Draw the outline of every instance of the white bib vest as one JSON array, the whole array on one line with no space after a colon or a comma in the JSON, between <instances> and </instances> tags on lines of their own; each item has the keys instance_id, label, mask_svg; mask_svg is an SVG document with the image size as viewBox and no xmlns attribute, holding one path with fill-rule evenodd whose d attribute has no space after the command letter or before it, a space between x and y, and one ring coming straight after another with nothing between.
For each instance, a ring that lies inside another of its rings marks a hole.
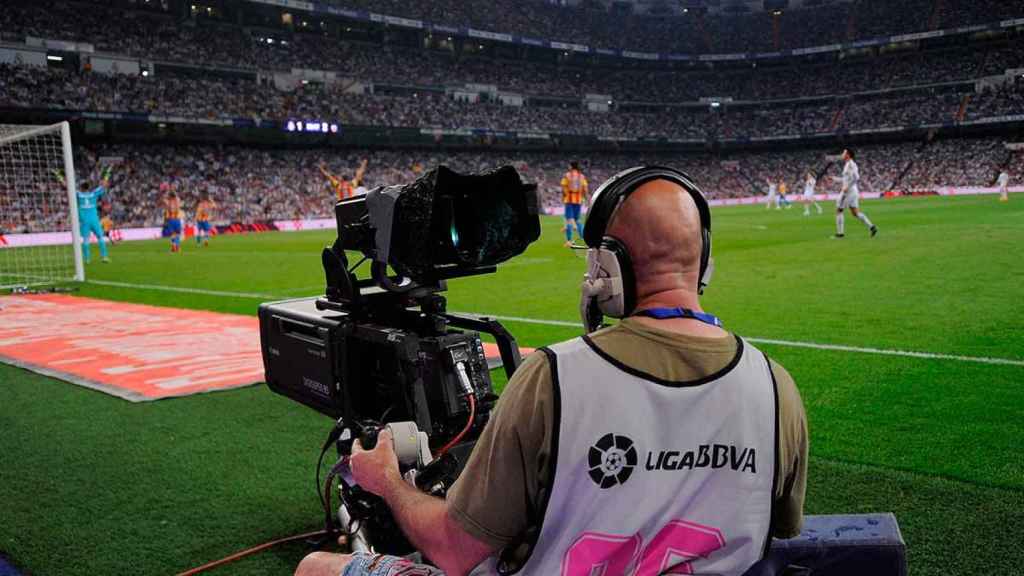
<instances>
[{"instance_id":1,"label":"white bib vest","mask_svg":"<svg viewBox=\"0 0 1024 576\"><path fill-rule=\"evenodd\" d=\"M532 576L654 576L660 574L739 575L763 556L769 538L777 454L777 392L766 356L740 339L737 357L719 373L699 381L684 383L663 382L616 362L583 337L554 346L548 351L554 370L555 399L554 479L537 542L520 574Z\"/></svg>"}]
</instances>

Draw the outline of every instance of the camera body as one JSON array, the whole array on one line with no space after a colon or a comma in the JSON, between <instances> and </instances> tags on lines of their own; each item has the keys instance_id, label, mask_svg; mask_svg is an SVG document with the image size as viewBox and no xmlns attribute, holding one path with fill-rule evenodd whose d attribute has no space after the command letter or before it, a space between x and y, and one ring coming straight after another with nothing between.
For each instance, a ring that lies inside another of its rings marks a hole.
<instances>
[{"instance_id":1,"label":"camera body","mask_svg":"<svg viewBox=\"0 0 1024 576\"><path fill-rule=\"evenodd\" d=\"M475 437L486 423L490 407L495 398L480 336L478 332L454 330L422 317L422 313L411 313L402 326L357 320L352 313L318 307L318 297L266 303L259 307L260 330L267 385L273 390L333 418L344 418L352 422L373 421L413 421L431 440L432 447L453 436L466 425L470 413L464 400L468 393L460 379L458 365L462 365L478 404L477 414L467 438Z\"/></svg>"}]
</instances>

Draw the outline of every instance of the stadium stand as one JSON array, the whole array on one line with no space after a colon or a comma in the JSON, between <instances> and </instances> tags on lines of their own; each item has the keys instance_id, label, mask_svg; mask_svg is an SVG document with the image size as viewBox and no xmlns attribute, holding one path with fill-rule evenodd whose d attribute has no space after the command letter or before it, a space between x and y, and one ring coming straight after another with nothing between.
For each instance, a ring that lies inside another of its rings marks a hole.
<instances>
[{"instance_id":1,"label":"stadium stand","mask_svg":"<svg viewBox=\"0 0 1024 576\"><path fill-rule=\"evenodd\" d=\"M101 161L116 165L111 190L113 218L119 227L158 226L162 221L157 205L159 184L173 182L190 211L203 193L209 193L226 209L218 216L221 221L246 222L331 217L334 197L315 167L324 162L333 173L347 174L365 157L369 164L364 182L367 187L408 182L420 175L424 168L443 163L462 171L479 171L511 162L529 180L538 183L546 207L560 206L559 181L567 166L565 154L520 152L467 152L372 150L266 150L243 146L104 145L77 150L76 157L83 175ZM786 180L791 191L797 191L807 170L823 171L829 165L824 155L835 150L814 149L771 152L743 152L728 154L619 154L595 155L581 161L584 172L593 181L600 182L621 169L643 162L668 164L682 168L693 175L712 199L763 195L766 180ZM858 159L871 171L864 174L866 192L880 192L891 189L927 190L939 186L968 186L988 183L994 176L995 160L1006 156L1000 138L938 140L923 148L917 143L896 143L859 148ZM6 221L0 216L0 232L28 232L48 229L61 214L39 213L20 221ZM823 178L819 193L834 192L835 187ZM0 214L26 214L21 210L7 210L0 204ZM15 194L0 194L0 202L16 200ZM1014 169L1013 179L1024 177L1024 170ZM913 167L901 180L899 176L908 165ZM832 167L829 175L838 175L838 168Z\"/></svg>"},{"instance_id":2,"label":"stadium stand","mask_svg":"<svg viewBox=\"0 0 1024 576\"><path fill-rule=\"evenodd\" d=\"M329 5L459 26L453 36L285 9L256 2L114 2L9 0L0 14L0 76L0 115L16 118L100 118L101 125L82 166L91 166L98 157L121 158L114 185L114 215L120 226L158 223L154 191L165 181L177 182L190 203L204 190L238 208L229 218L240 221L329 215L331 199L314 167L324 161L340 174L369 157L368 185L404 182L417 175L416 167L444 162L468 171L511 161L540 183L548 204L557 204L556 183L569 155L582 157L592 182L645 159L687 166L715 198L757 195L766 179L788 178L793 191L805 170L823 167L825 150L838 150L851 135L874 131L892 141L860 147L871 190L988 184L1002 157L1002 143L1017 134L1024 111L1024 84L1014 71L1024 66L1021 26L996 34L991 29L946 41L892 41L881 46L783 55L769 61L648 61L572 54L545 48L512 50L499 42L463 38L466 26L538 38L661 52L719 53L779 50L986 23L1024 15L1020 3L855 0L782 13L723 14L706 11L650 15L625 13L588 2L570 8L529 0L527 9L512 9L512 0L405 3L394 0L332 0ZM286 121L306 118L335 122L354 135L325 149L322 142L281 141ZM92 61L107 54L134 60L140 72L94 71ZM43 228L53 215L39 214L19 222L0 222L6 230ZM301 70L332 71L336 82L307 81ZM203 124L256 127L252 133L213 132ZM30 62L20 59L32 49L58 57ZM317 149L271 149L285 142ZM170 132L176 140L204 145L161 143ZM363 126L379 137L375 142L360 136ZM127 133L145 145L119 143ZM461 147L458 153L435 148L449 143Z\"/></svg>"}]
</instances>

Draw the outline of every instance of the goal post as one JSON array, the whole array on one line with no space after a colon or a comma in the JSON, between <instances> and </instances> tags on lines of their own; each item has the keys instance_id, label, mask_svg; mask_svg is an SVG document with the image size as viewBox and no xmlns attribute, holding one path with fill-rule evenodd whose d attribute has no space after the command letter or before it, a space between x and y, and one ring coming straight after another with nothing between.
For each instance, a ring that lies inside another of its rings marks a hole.
<instances>
[{"instance_id":1,"label":"goal post","mask_svg":"<svg viewBox=\"0 0 1024 576\"><path fill-rule=\"evenodd\" d=\"M77 187L69 122L62 122L54 125L40 126L0 124L0 289L48 285L85 280L77 199Z\"/></svg>"}]
</instances>

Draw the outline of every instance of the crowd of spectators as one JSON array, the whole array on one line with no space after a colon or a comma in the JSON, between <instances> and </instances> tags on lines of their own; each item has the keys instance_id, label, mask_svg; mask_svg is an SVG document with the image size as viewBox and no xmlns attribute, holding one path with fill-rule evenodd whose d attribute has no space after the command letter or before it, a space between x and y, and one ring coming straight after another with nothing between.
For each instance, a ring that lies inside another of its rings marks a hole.
<instances>
[{"instance_id":1,"label":"crowd of spectators","mask_svg":"<svg viewBox=\"0 0 1024 576\"><path fill-rule=\"evenodd\" d=\"M98 50L163 61L269 70L308 68L336 71L339 75L369 83L438 86L478 83L496 85L499 89L523 94L579 98L588 93L611 95L617 101L690 102L706 96L730 97L739 100L777 99L846 93L932 83L969 80L1024 66L1024 48L1018 43L987 48L957 48L818 62L790 61L784 65L740 69L688 67L676 70L632 65L619 68L509 60L392 45L383 46L354 43L335 36L306 32L282 33L273 42L267 33L222 23L180 23L168 17L134 13L125 15L112 8L63 2L46 5L26 0L10 0L0 14L0 34L11 40L24 41L27 35L94 43ZM433 6L446 4L433 2L414 5ZM812 12L839 9L834 7L805 11ZM550 7L562 13L567 9Z\"/></svg>"},{"instance_id":2,"label":"crowd of spectators","mask_svg":"<svg viewBox=\"0 0 1024 576\"><path fill-rule=\"evenodd\" d=\"M985 90L973 96L966 110L966 120L977 120L1008 115L1019 115L1024 114L1024 80L1018 79L1015 82Z\"/></svg>"},{"instance_id":3,"label":"crowd of spectators","mask_svg":"<svg viewBox=\"0 0 1024 576\"><path fill-rule=\"evenodd\" d=\"M686 106L658 106L632 107L606 112L590 112L574 101L554 106L529 105L515 106L492 102L464 102L445 93L422 91L403 96L345 94L338 85L300 84L291 92L253 81L168 75L157 77L115 75L0 64L0 107L38 108L165 115L207 119L247 119L283 122L291 118L313 118L338 122L344 125L448 129L471 128L510 131L533 131L617 138L718 139L779 136L953 122L966 96L960 93L902 92L873 97L843 98L782 105L724 105L717 108ZM980 94L967 102L967 120L1024 112L1024 84L1010 84L994 92Z\"/></svg>"},{"instance_id":4,"label":"crowd of spectators","mask_svg":"<svg viewBox=\"0 0 1024 576\"><path fill-rule=\"evenodd\" d=\"M819 176L819 193L835 192L841 167L834 155L839 150L813 149L703 154L601 154L576 158L558 153L445 152L424 150L272 150L233 146L108 145L75 150L79 177L96 179L102 166L113 165L110 214L119 227L162 225L160 185L169 182L183 198L186 211L191 213L202 194L210 194L220 206L217 222L246 222L331 216L335 195L317 168L322 165L335 174L350 177L363 158L368 161L363 188L410 182L432 167L443 164L463 172L477 172L507 164L515 166L527 181L537 183L545 206L552 209L560 205L559 182L571 158L578 161L594 187L619 170L642 163L673 165L689 172L711 199L764 195L768 181L785 181L792 194L800 192L804 175L811 170ZM864 192L882 192L894 186L899 189L932 189L937 186L989 186L1008 157L1002 138L939 140L925 146L918 142L871 145L857 148ZM10 190L0 191L0 231L48 231L61 227L54 222L67 214L46 209L46 196L62 197L56 182L49 191L33 189L31 194ZM1016 183L1024 176L1024 166L1018 158L1007 167Z\"/></svg>"},{"instance_id":5,"label":"crowd of spectators","mask_svg":"<svg viewBox=\"0 0 1024 576\"><path fill-rule=\"evenodd\" d=\"M330 4L458 26L467 26L537 38L567 41L598 47L682 53L727 53L780 50L845 42L859 38L900 34L989 22L1024 16L1024 7L1020 3L995 0L941 3L944 9L935 15L935 0L860 0L778 13L758 12L747 14L711 14L696 10L681 14L640 15L608 8L599 2L583 2L577 7L564 7L540 0L525 2L514 0L447 0L428 2L406 2L402 0L329 0Z\"/></svg>"}]
</instances>

